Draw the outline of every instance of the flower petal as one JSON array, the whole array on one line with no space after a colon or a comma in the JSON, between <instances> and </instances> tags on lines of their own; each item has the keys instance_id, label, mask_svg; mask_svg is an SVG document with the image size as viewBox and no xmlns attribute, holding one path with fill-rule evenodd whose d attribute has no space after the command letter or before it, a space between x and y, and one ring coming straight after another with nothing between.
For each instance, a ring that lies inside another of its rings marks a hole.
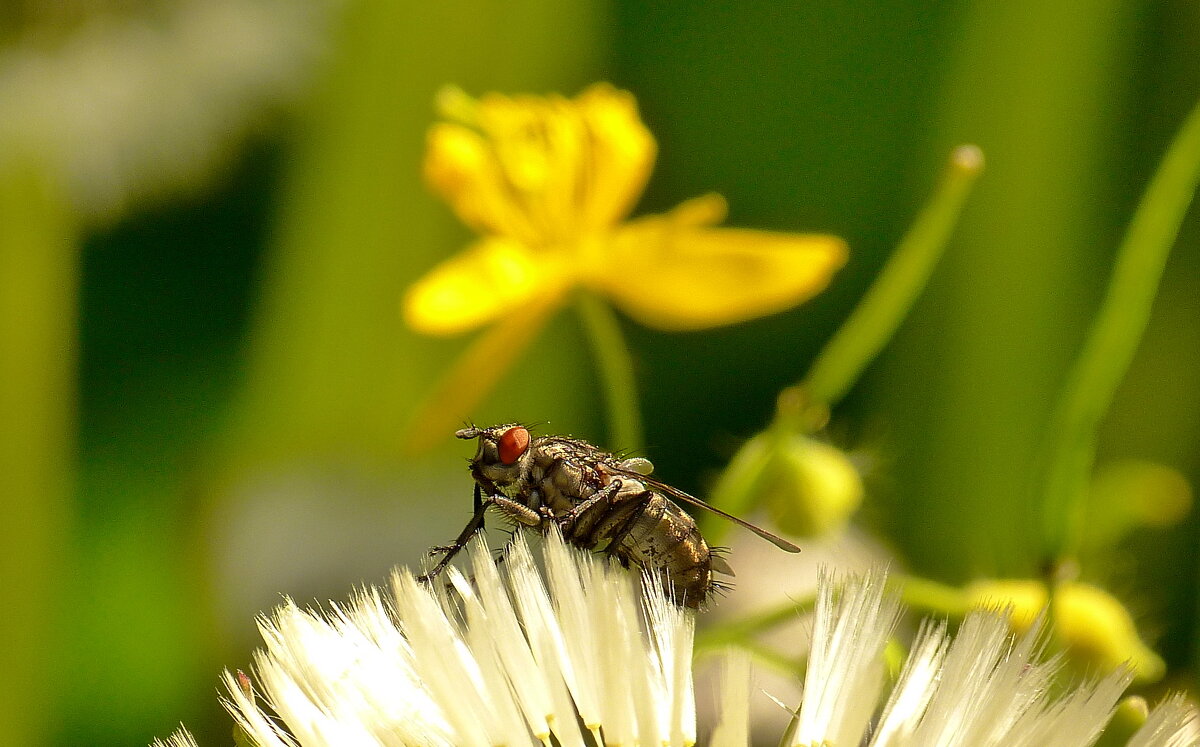
<instances>
[{"instance_id":1,"label":"flower petal","mask_svg":"<svg viewBox=\"0 0 1200 747\"><path fill-rule=\"evenodd\" d=\"M405 322L414 330L425 334L442 335L456 334L504 317L511 310L529 302L537 296L552 294L565 283L555 270L555 264L537 260L521 245L502 239L491 238L480 241L436 267L409 288L402 303Z\"/></svg>"},{"instance_id":2,"label":"flower petal","mask_svg":"<svg viewBox=\"0 0 1200 747\"><path fill-rule=\"evenodd\" d=\"M463 222L479 233L505 236L527 243L537 240L538 232L531 222L523 204L516 200L489 140L471 128L456 123L438 123L431 127L427 136L427 147L423 169L426 182L448 203Z\"/></svg>"},{"instance_id":3,"label":"flower petal","mask_svg":"<svg viewBox=\"0 0 1200 747\"><path fill-rule=\"evenodd\" d=\"M581 93L576 100L589 133L594 167L587 185L588 193L584 201L582 223L585 230L595 231L614 225L628 213L645 188L656 157L656 142L639 117L635 98L628 92L619 90L608 84L599 83L591 86Z\"/></svg>"},{"instance_id":4,"label":"flower petal","mask_svg":"<svg viewBox=\"0 0 1200 747\"><path fill-rule=\"evenodd\" d=\"M535 248L560 245L610 228L626 215L643 190L656 154L656 142L640 119L633 96L604 83L590 87L573 100L558 96L507 96L492 92L476 102L464 101L465 96L443 95L459 122L437 124L430 129L424 168L427 181L452 207L458 216L480 233L505 236Z\"/></svg>"},{"instance_id":5,"label":"flower petal","mask_svg":"<svg viewBox=\"0 0 1200 747\"><path fill-rule=\"evenodd\" d=\"M602 264L591 271L588 283L609 295L624 312L648 326L670 331L687 331L731 324L785 310L824 290L834 272L846 262L847 245L836 236L793 234L729 228L703 228L686 225L673 216L642 219L626 225L617 235L613 248Z\"/></svg>"}]
</instances>

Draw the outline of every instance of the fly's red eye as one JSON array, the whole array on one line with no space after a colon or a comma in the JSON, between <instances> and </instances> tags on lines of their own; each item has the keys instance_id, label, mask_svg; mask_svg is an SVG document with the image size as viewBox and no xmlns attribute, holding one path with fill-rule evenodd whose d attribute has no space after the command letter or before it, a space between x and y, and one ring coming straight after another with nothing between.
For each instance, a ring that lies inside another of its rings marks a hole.
<instances>
[{"instance_id":1,"label":"fly's red eye","mask_svg":"<svg viewBox=\"0 0 1200 747\"><path fill-rule=\"evenodd\" d=\"M515 426L504 433L499 437L497 445L500 459L503 464L510 465L515 463L526 451L530 442L530 435L528 430L521 426Z\"/></svg>"}]
</instances>

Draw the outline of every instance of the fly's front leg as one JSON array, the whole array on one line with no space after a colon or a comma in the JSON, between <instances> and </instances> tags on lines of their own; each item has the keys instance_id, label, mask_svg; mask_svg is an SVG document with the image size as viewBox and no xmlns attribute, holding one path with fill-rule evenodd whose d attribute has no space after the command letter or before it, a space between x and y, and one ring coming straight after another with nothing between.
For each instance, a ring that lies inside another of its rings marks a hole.
<instances>
[{"instance_id":1,"label":"fly's front leg","mask_svg":"<svg viewBox=\"0 0 1200 747\"><path fill-rule=\"evenodd\" d=\"M515 541L518 530L522 527L535 528L542 528L555 519L550 508L543 503L541 493L534 488L530 492L526 503L511 500L503 496L499 495L493 497L493 505L505 513L506 517L515 525L507 540L502 547L494 551L495 561L498 565L505 560Z\"/></svg>"},{"instance_id":2,"label":"fly's front leg","mask_svg":"<svg viewBox=\"0 0 1200 747\"><path fill-rule=\"evenodd\" d=\"M474 515L451 545L434 547L430 552L431 556L441 554L441 559L431 571L419 577L418 581L426 583L439 574L452 559L456 555L463 549L473 534L483 528L488 501L484 501L482 494L482 489L477 483L474 490Z\"/></svg>"},{"instance_id":3,"label":"fly's front leg","mask_svg":"<svg viewBox=\"0 0 1200 747\"><path fill-rule=\"evenodd\" d=\"M500 495L490 497L490 502L508 518L516 524L529 527L540 527L543 522L543 514L523 504Z\"/></svg>"}]
</instances>

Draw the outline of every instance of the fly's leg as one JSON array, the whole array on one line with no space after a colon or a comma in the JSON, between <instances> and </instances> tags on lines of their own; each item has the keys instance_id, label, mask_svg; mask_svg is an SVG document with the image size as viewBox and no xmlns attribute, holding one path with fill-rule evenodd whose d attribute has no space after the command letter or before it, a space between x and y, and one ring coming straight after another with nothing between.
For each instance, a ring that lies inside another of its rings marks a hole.
<instances>
[{"instance_id":1,"label":"fly's leg","mask_svg":"<svg viewBox=\"0 0 1200 747\"><path fill-rule=\"evenodd\" d=\"M508 533L508 538L501 548L494 551L495 560L497 564L502 563L507 556L509 550L515 541L517 532L520 527L537 528L543 527L555 519L550 508L543 503L541 493L534 488L530 492L526 503L516 502L499 495L495 496L492 504L504 512L513 523L517 525L513 530Z\"/></svg>"},{"instance_id":2,"label":"fly's leg","mask_svg":"<svg viewBox=\"0 0 1200 747\"><path fill-rule=\"evenodd\" d=\"M422 583L426 583L439 574L448 564L465 546L473 534L483 528L486 510L489 502L483 500L481 487L477 484L474 490L474 515L451 545L434 547L430 552L431 556L442 554L441 559L431 571L417 578Z\"/></svg>"},{"instance_id":3,"label":"fly's leg","mask_svg":"<svg viewBox=\"0 0 1200 747\"><path fill-rule=\"evenodd\" d=\"M614 479L590 498L575 506L556 520L564 538L581 537L589 533L600 517L604 515L606 510L612 507L616 497L623 485L622 480ZM601 510L595 511L593 516L585 517L586 513L603 506Z\"/></svg>"},{"instance_id":4,"label":"fly's leg","mask_svg":"<svg viewBox=\"0 0 1200 747\"><path fill-rule=\"evenodd\" d=\"M543 522L543 515L525 505L502 496L497 495L490 499L491 504L512 521L522 526L533 527L540 527Z\"/></svg>"},{"instance_id":5,"label":"fly's leg","mask_svg":"<svg viewBox=\"0 0 1200 747\"><path fill-rule=\"evenodd\" d=\"M651 501L655 494L651 491L647 490L627 498L628 504L627 516L607 533L609 539L608 550L609 554L613 554L621 545L623 541L649 506ZM620 558L623 565L628 566L627 562L624 558Z\"/></svg>"}]
</instances>

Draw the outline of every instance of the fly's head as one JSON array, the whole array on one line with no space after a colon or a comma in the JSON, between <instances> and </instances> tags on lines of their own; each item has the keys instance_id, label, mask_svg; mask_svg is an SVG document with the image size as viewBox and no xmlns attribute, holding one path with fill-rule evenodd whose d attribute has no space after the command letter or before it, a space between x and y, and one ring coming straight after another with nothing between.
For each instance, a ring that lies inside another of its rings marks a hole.
<instances>
[{"instance_id":1,"label":"fly's head","mask_svg":"<svg viewBox=\"0 0 1200 747\"><path fill-rule=\"evenodd\" d=\"M528 471L528 464L532 457L531 436L527 428L516 423L485 428L470 427L457 431L455 437L466 440L479 439L476 454L470 461L470 469L475 480L486 487L493 486L502 490L520 480Z\"/></svg>"}]
</instances>

